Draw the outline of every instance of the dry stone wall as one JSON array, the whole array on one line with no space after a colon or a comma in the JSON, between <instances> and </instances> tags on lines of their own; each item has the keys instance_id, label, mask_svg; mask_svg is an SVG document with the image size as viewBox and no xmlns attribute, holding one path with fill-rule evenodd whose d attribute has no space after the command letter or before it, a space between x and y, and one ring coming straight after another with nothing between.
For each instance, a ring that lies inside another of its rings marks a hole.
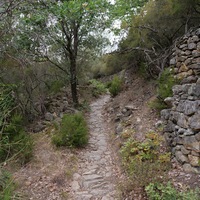
<instances>
[{"instance_id":1,"label":"dry stone wall","mask_svg":"<svg viewBox=\"0 0 200 200\"><path fill-rule=\"evenodd\" d=\"M173 155L176 160L183 165L184 170L190 172L200 173L200 27L197 30L189 32L188 34L181 38L176 42L170 62L170 66L174 68L175 76L180 80L180 84L173 87L173 96L165 99L165 101L170 108L161 111L161 115L162 119L165 123L164 133L166 138L168 142L171 147Z\"/></svg>"}]
</instances>

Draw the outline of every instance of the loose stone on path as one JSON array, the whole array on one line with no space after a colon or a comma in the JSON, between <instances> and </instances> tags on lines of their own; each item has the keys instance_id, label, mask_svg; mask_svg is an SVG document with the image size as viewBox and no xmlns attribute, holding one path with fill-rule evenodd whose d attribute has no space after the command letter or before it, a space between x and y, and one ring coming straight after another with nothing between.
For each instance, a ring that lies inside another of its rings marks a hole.
<instances>
[{"instance_id":1,"label":"loose stone on path","mask_svg":"<svg viewBox=\"0 0 200 200\"><path fill-rule=\"evenodd\" d=\"M72 195L73 200L116 200L118 199L117 195L116 184L115 166L113 162L112 154L111 150L109 146L107 133L106 126L102 113L103 107L109 100L110 96L106 95L91 104L91 112L89 120L90 136L88 147L80 153L79 169L77 171L73 176L73 179L71 185L72 192L71 197Z\"/></svg>"}]
</instances>

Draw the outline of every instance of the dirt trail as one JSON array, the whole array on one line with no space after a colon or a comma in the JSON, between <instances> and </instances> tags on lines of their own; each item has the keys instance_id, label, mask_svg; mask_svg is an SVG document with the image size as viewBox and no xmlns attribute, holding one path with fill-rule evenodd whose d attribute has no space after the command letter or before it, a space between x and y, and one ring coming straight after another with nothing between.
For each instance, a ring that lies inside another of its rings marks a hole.
<instances>
[{"instance_id":1,"label":"dirt trail","mask_svg":"<svg viewBox=\"0 0 200 200\"><path fill-rule=\"evenodd\" d=\"M110 97L109 95L105 95L98 99L98 100L91 104L91 111L89 120L90 136L89 144L87 148L81 152L80 156L79 167L78 171L73 175L72 190L71 194L74 200L117 200L116 179L116 173L115 166L113 162L113 154L110 147L109 147L107 131L106 126L102 112L103 110L103 106L108 102Z\"/></svg>"},{"instance_id":2,"label":"dirt trail","mask_svg":"<svg viewBox=\"0 0 200 200\"><path fill-rule=\"evenodd\" d=\"M33 135L35 144L34 151L34 155L32 161L27 165L14 173L15 182L17 182L18 187L16 192L24 200L117 200L119 195L117 194L116 185L116 175L117 169L113 162L113 154L109 145L107 130L107 125L104 119L103 110L103 106L109 101L110 97L109 95L104 95L91 104L91 110L89 118L88 116L88 121L90 132L90 137L88 146L84 149L77 150L61 149L56 149L51 143L51 132L53 132L53 126L43 132Z\"/></svg>"}]
</instances>

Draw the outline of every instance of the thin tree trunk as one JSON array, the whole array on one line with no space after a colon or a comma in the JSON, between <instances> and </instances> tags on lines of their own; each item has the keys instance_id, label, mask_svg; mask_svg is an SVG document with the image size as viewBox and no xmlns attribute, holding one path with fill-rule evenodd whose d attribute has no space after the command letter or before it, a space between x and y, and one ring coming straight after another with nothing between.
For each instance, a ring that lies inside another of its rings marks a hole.
<instances>
[{"instance_id":1,"label":"thin tree trunk","mask_svg":"<svg viewBox=\"0 0 200 200\"><path fill-rule=\"evenodd\" d=\"M70 79L71 89L72 99L75 107L78 106L78 102L79 104L78 99L77 86L77 82L76 67L76 59L74 58L70 58Z\"/></svg>"}]
</instances>

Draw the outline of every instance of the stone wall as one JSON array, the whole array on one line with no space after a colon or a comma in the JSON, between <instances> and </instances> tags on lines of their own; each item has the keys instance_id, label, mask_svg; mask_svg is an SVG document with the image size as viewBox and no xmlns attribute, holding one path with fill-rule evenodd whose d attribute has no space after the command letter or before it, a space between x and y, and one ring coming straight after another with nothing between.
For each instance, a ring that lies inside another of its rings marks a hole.
<instances>
[{"instance_id":1,"label":"stone wall","mask_svg":"<svg viewBox=\"0 0 200 200\"><path fill-rule=\"evenodd\" d=\"M182 164L185 171L200 173L200 28L195 31L192 31L177 41L173 50L172 57L170 61L170 65L174 68L175 76L180 80L180 84L173 87L173 97L169 97L164 100L169 106L170 108L161 111L161 115L162 119L165 123L164 133L167 140L172 150L174 157L178 162Z\"/></svg>"}]
</instances>

